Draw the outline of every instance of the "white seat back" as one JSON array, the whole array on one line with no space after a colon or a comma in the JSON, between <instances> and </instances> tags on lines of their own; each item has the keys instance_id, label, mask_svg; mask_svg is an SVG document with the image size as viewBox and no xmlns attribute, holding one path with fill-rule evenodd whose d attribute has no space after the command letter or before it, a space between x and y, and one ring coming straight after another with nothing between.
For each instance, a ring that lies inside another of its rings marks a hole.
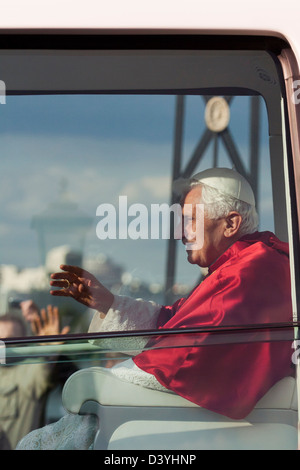
<instances>
[{"instance_id":1,"label":"white seat back","mask_svg":"<svg viewBox=\"0 0 300 470\"><path fill-rule=\"evenodd\" d=\"M245 420L234 420L202 408L173 393L152 390L121 380L112 374L111 370L97 367L79 370L69 378L64 387L62 397L64 407L71 413L96 413L100 419L100 431L95 442L95 447L101 449L169 449L222 449L294 449L297 445L297 419L296 382L293 377L287 377L275 384L257 404L252 413Z\"/></svg>"},{"instance_id":2,"label":"white seat back","mask_svg":"<svg viewBox=\"0 0 300 470\"><path fill-rule=\"evenodd\" d=\"M123 381L112 374L110 369L95 367L83 369L73 374L67 381L64 387L62 397L64 407L69 411L73 413L78 413L83 403L90 400L95 401L107 406L159 406L163 407L167 406L184 407L199 407L191 402L171 392L165 392L148 389L132 383ZM273 386L263 398L256 405L255 409L286 409L297 410L297 404L296 381L294 377L286 377Z\"/></svg>"}]
</instances>

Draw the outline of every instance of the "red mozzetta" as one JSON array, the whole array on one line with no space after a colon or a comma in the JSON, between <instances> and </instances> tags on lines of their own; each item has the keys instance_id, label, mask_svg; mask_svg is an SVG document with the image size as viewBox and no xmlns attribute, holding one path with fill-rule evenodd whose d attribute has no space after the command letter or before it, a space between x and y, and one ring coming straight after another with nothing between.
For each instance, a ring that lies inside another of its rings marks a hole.
<instances>
[{"instance_id":1,"label":"red mozzetta","mask_svg":"<svg viewBox=\"0 0 300 470\"><path fill-rule=\"evenodd\" d=\"M185 398L203 407L236 419L244 418L253 408L259 399L280 379L292 374L291 361L291 341L269 341L268 330L264 332L263 342L255 330L242 337L241 341L235 339L231 344L217 344L206 346L210 333L202 334L193 346L172 348L171 340L177 346L181 340L184 345L184 337L160 337L150 344L158 349L145 351L133 358L137 366L154 375L161 384ZM292 317L289 256L287 244L280 241L270 232L257 232L242 238L231 246L209 269L209 275L191 293L187 298L181 299L171 306L166 306L161 309L156 327L165 329L198 327L237 326L290 322Z\"/></svg>"}]
</instances>

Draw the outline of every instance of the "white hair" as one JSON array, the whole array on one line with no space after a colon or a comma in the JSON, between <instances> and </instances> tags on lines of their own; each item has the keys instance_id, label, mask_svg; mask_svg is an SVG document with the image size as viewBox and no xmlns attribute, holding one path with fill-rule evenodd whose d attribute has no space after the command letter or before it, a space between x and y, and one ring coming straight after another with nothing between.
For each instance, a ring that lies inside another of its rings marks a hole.
<instances>
[{"instance_id":1,"label":"white hair","mask_svg":"<svg viewBox=\"0 0 300 470\"><path fill-rule=\"evenodd\" d=\"M239 231L240 236L253 233L258 230L259 218L255 207L247 203L225 194L210 186L197 182L192 182L190 185L189 190L196 186L201 186L202 188L201 202L203 203L206 216L212 220L216 220L227 216L230 212L235 211L241 215L242 221Z\"/></svg>"}]
</instances>

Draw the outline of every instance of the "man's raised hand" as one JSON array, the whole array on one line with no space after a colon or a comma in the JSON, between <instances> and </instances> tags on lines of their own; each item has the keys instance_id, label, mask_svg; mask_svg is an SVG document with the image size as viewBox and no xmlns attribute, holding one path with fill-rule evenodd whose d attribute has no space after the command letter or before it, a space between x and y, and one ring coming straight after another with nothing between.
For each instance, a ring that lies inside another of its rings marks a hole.
<instances>
[{"instance_id":1,"label":"man's raised hand","mask_svg":"<svg viewBox=\"0 0 300 470\"><path fill-rule=\"evenodd\" d=\"M61 265L60 268L62 272L52 274L50 284L53 287L57 287L61 289L49 291L54 296L62 296L73 297L74 299L92 309L97 310L102 313L106 314L113 302L114 298L113 294L106 288L89 272L79 267L67 265Z\"/></svg>"}]
</instances>

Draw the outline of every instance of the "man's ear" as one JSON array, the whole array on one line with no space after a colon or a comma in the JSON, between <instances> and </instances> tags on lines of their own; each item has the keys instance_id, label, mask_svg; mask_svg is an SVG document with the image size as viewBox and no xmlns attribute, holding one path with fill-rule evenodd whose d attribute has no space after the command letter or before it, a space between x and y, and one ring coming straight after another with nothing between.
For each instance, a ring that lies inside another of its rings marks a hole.
<instances>
[{"instance_id":1,"label":"man's ear","mask_svg":"<svg viewBox=\"0 0 300 470\"><path fill-rule=\"evenodd\" d=\"M242 222L242 216L237 212L232 211L228 214L226 218L226 225L224 233L224 236L228 238L234 237L238 232Z\"/></svg>"}]
</instances>

